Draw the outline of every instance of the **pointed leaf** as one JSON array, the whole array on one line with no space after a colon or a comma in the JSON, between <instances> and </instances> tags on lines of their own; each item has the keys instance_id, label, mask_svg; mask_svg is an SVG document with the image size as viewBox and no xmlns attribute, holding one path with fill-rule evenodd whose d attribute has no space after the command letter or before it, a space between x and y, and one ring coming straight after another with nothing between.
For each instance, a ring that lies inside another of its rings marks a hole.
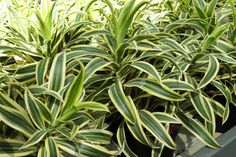
<instances>
[{"instance_id":1,"label":"pointed leaf","mask_svg":"<svg viewBox=\"0 0 236 157\"><path fill-rule=\"evenodd\" d=\"M39 130L35 132L27 141L20 149L22 149L30 147L37 144L38 143L44 138L47 133L47 131L43 130Z\"/></svg>"},{"instance_id":2,"label":"pointed leaf","mask_svg":"<svg viewBox=\"0 0 236 157\"><path fill-rule=\"evenodd\" d=\"M216 57L212 55L209 55L209 62L207 70L204 76L199 84L199 89L204 87L208 84L215 78L218 73L219 69L219 63Z\"/></svg>"},{"instance_id":3,"label":"pointed leaf","mask_svg":"<svg viewBox=\"0 0 236 157\"><path fill-rule=\"evenodd\" d=\"M66 55L63 51L63 53L60 53L56 55L53 61L50 72L49 79L49 84L48 82L49 89L56 91L59 91L64 86L65 76L66 60Z\"/></svg>"},{"instance_id":4,"label":"pointed leaf","mask_svg":"<svg viewBox=\"0 0 236 157\"><path fill-rule=\"evenodd\" d=\"M84 76L85 74L84 67L82 63L80 64L81 66L81 70L79 75L75 78L70 87L66 95L65 101L64 112L68 109L77 104L80 98L83 91Z\"/></svg>"},{"instance_id":5,"label":"pointed leaf","mask_svg":"<svg viewBox=\"0 0 236 157\"><path fill-rule=\"evenodd\" d=\"M155 82L151 80L142 78L137 78L139 79L134 79L125 84L125 86L130 87L137 87L145 91L150 94L163 99L173 101L181 101L185 99L180 95L171 89L164 85L157 82Z\"/></svg>"},{"instance_id":6,"label":"pointed leaf","mask_svg":"<svg viewBox=\"0 0 236 157\"><path fill-rule=\"evenodd\" d=\"M149 75L150 75L155 78L158 82L161 82L161 78L158 72L154 66L147 62L142 61L138 61L130 65L133 67L146 73Z\"/></svg>"},{"instance_id":7,"label":"pointed leaf","mask_svg":"<svg viewBox=\"0 0 236 157\"><path fill-rule=\"evenodd\" d=\"M185 128L187 129L197 137L204 143L208 146L214 148L219 147L219 145L217 141L212 137L202 125L198 122L182 113L177 113L175 114L177 118L181 121Z\"/></svg>"},{"instance_id":8,"label":"pointed leaf","mask_svg":"<svg viewBox=\"0 0 236 157\"><path fill-rule=\"evenodd\" d=\"M38 151L37 148L32 146L24 149L20 149L24 143L24 142L16 140L8 139L1 139L0 142L0 155L3 157L8 157L13 156L11 157L15 156L13 157L22 156L30 156L32 154L36 153Z\"/></svg>"},{"instance_id":9,"label":"pointed leaf","mask_svg":"<svg viewBox=\"0 0 236 157\"><path fill-rule=\"evenodd\" d=\"M125 95L124 91L123 90L122 85L120 81L121 80L117 80L111 87L108 92L111 100L114 105L117 109L124 117L126 120L133 124L134 124L136 120L135 111L136 108L129 101Z\"/></svg>"},{"instance_id":10,"label":"pointed leaf","mask_svg":"<svg viewBox=\"0 0 236 157\"><path fill-rule=\"evenodd\" d=\"M148 111L144 110L142 110L138 113L140 113L140 117L142 122L142 124L154 137L160 141L166 146L169 148L173 149L177 147L176 146L174 142L168 132L164 127L153 114Z\"/></svg>"}]
</instances>

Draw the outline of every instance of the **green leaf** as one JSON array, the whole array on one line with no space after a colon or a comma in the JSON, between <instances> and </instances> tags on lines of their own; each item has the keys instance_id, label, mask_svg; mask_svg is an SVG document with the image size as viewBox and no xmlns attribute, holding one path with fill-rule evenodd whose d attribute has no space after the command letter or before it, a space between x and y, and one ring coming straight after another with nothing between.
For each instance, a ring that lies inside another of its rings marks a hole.
<instances>
[{"instance_id":1,"label":"green leaf","mask_svg":"<svg viewBox=\"0 0 236 157\"><path fill-rule=\"evenodd\" d=\"M180 122L173 116L169 114L162 112L153 112L153 114L156 118L156 120L157 118L159 122L164 123L168 123L179 124Z\"/></svg>"},{"instance_id":2,"label":"green leaf","mask_svg":"<svg viewBox=\"0 0 236 157\"><path fill-rule=\"evenodd\" d=\"M217 101L216 101L212 99L209 100L213 109L215 113L221 117L223 117L223 115L225 110L224 106Z\"/></svg>"},{"instance_id":3,"label":"green leaf","mask_svg":"<svg viewBox=\"0 0 236 157\"><path fill-rule=\"evenodd\" d=\"M199 84L198 89L199 87L199 89L204 87L208 84L215 78L218 73L219 69L219 63L216 57L212 55L209 55L209 62L207 70L204 76Z\"/></svg>"},{"instance_id":4,"label":"green leaf","mask_svg":"<svg viewBox=\"0 0 236 157\"><path fill-rule=\"evenodd\" d=\"M85 70L85 78L84 82L86 82L96 71L105 67L109 65L111 63L109 62L108 62L101 58L96 58L94 59L86 65Z\"/></svg>"},{"instance_id":5,"label":"green leaf","mask_svg":"<svg viewBox=\"0 0 236 157\"><path fill-rule=\"evenodd\" d=\"M38 151L37 156L38 157L47 157L47 154L46 149L44 144L41 144L41 145Z\"/></svg>"},{"instance_id":6,"label":"green leaf","mask_svg":"<svg viewBox=\"0 0 236 157\"><path fill-rule=\"evenodd\" d=\"M56 55L53 61L50 72L49 79L49 84L48 82L49 89L56 91L58 91L64 87L65 76L66 62L66 55L63 51L63 53L60 53Z\"/></svg>"},{"instance_id":7,"label":"green leaf","mask_svg":"<svg viewBox=\"0 0 236 157\"><path fill-rule=\"evenodd\" d=\"M27 118L28 118L29 121L28 115L27 117L27 112L23 109L23 107L16 103L16 102L6 95L0 92L0 104L6 106L6 107L10 107L17 110L26 116L24 117Z\"/></svg>"},{"instance_id":8,"label":"green leaf","mask_svg":"<svg viewBox=\"0 0 236 157\"><path fill-rule=\"evenodd\" d=\"M49 95L61 101L62 103L63 101L62 97L58 94L59 93L52 90L46 88L42 86L32 85L34 86L30 86L29 89L29 91L34 95L40 95L42 94Z\"/></svg>"},{"instance_id":9,"label":"green leaf","mask_svg":"<svg viewBox=\"0 0 236 157\"><path fill-rule=\"evenodd\" d=\"M227 22L226 24L220 25L222 24L217 24L217 26L215 26L213 32L208 36L204 39L201 45L201 47L202 51L203 51L213 45L220 36L228 29L229 25Z\"/></svg>"},{"instance_id":10,"label":"green leaf","mask_svg":"<svg viewBox=\"0 0 236 157\"><path fill-rule=\"evenodd\" d=\"M148 111L144 110L142 110L138 113L140 113L140 119L141 117L142 124L154 137L160 141L166 146L171 149L175 149L176 147L175 143L174 142L168 132L164 127L153 114Z\"/></svg>"},{"instance_id":11,"label":"green leaf","mask_svg":"<svg viewBox=\"0 0 236 157\"><path fill-rule=\"evenodd\" d=\"M46 137L45 144L46 151L48 156L53 157L60 157L61 155L59 151L58 147L55 141L52 137L48 137L47 139Z\"/></svg>"},{"instance_id":12,"label":"green leaf","mask_svg":"<svg viewBox=\"0 0 236 157\"><path fill-rule=\"evenodd\" d=\"M214 148L219 147L219 145L217 141L212 137L202 125L198 122L182 113L178 112L179 113L175 113L175 115L182 123L186 129L187 129L197 137L204 143L208 146Z\"/></svg>"},{"instance_id":13,"label":"green leaf","mask_svg":"<svg viewBox=\"0 0 236 157\"><path fill-rule=\"evenodd\" d=\"M123 90L122 85L120 81L121 80L117 80L111 87L108 92L110 97L110 98L114 105L117 109L123 116L126 120L133 124L135 124L136 118L137 120L135 113L136 107L131 103L129 101L125 95L124 91Z\"/></svg>"},{"instance_id":14,"label":"green leaf","mask_svg":"<svg viewBox=\"0 0 236 157\"><path fill-rule=\"evenodd\" d=\"M147 137L142 127L142 123L141 121L138 113L136 109L135 112L137 119L135 124L132 124L127 121L126 120L126 124L128 128L134 137L136 139L140 142L148 146L153 146L153 143L150 142ZM129 102L134 106L135 106L135 105L131 97L128 97Z\"/></svg>"},{"instance_id":15,"label":"green leaf","mask_svg":"<svg viewBox=\"0 0 236 157\"><path fill-rule=\"evenodd\" d=\"M31 118L34 123L39 129L43 129L45 128L45 124L44 123L42 114L41 114L38 106L36 105L38 105L34 100L34 98L32 94L26 89L25 92L24 96L25 98L26 107Z\"/></svg>"},{"instance_id":16,"label":"green leaf","mask_svg":"<svg viewBox=\"0 0 236 157\"><path fill-rule=\"evenodd\" d=\"M214 56L218 57L216 58L224 62L231 64L235 64L236 62L236 60L235 59L231 57L227 54L219 53L221 54L214 54Z\"/></svg>"},{"instance_id":17,"label":"green leaf","mask_svg":"<svg viewBox=\"0 0 236 157\"><path fill-rule=\"evenodd\" d=\"M62 150L67 153L73 156L77 157L79 154L79 148L76 146L75 145L73 142L73 141L66 140L62 139L55 139L56 142L58 146L58 149L59 147L61 151Z\"/></svg>"},{"instance_id":18,"label":"green leaf","mask_svg":"<svg viewBox=\"0 0 236 157\"><path fill-rule=\"evenodd\" d=\"M4 106L0 104L0 119L9 126L19 131L29 137L30 136L35 132L35 128L34 128L32 123L22 115L19 111L9 107L5 106Z\"/></svg>"},{"instance_id":19,"label":"green leaf","mask_svg":"<svg viewBox=\"0 0 236 157\"><path fill-rule=\"evenodd\" d=\"M192 103L195 109L200 116L206 120L210 122L211 122L212 118L210 116L211 110L212 109L210 105L208 104L210 103L205 103L205 101L204 101L202 93L199 91L198 93L192 92L190 92L189 96ZM209 108L210 110L208 110Z\"/></svg>"},{"instance_id":20,"label":"green leaf","mask_svg":"<svg viewBox=\"0 0 236 157\"><path fill-rule=\"evenodd\" d=\"M162 81L162 83L171 89L176 90L192 91L196 90L195 89L190 83L179 80L171 79L166 79Z\"/></svg>"},{"instance_id":21,"label":"green leaf","mask_svg":"<svg viewBox=\"0 0 236 157\"><path fill-rule=\"evenodd\" d=\"M80 147L80 154L91 157L106 157L117 156L118 154L118 152L117 151L109 150L103 147L98 145L94 145L87 143L86 144L85 142L81 144Z\"/></svg>"},{"instance_id":22,"label":"green leaf","mask_svg":"<svg viewBox=\"0 0 236 157\"><path fill-rule=\"evenodd\" d=\"M35 102L38 109L44 120L48 122L49 123L53 122L52 121L52 116L51 112L46 105L42 103L39 99L34 99L34 103Z\"/></svg>"},{"instance_id":23,"label":"green leaf","mask_svg":"<svg viewBox=\"0 0 236 157\"><path fill-rule=\"evenodd\" d=\"M147 62L142 61L138 61L130 65L133 67L150 75L155 78L158 82L161 82L161 78L158 72L154 66Z\"/></svg>"},{"instance_id":24,"label":"green leaf","mask_svg":"<svg viewBox=\"0 0 236 157\"><path fill-rule=\"evenodd\" d=\"M112 135L114 135L110 132L105 130L99 129L87 129L85 130L81 130L78 132L78 136L81 137L83 138L81 139L85 139L88 142L90 142L98 144L110 144Z\"/></svg>"},{"instance_id":25,"label":"green leaf","mask_svg":"<svg viewBox=\"0 0 236 157\"><path fill-rule=\"evenodd\" d=\"M65 100L64 112L65 112L73 106L77 104L78 103L80 98L83 91L83 87L84 79L85 72L83 64L82 63L80 64L81 68L80 74L76 77L69 88L69 89L66 95Z\"/></svg>"},{"instance_id":26,"label":"green leaf","mask_svg":"<svg viewBox=\"0 0 236 157\"><path fill-rule=\"evenodd\" d=\"M22 149L30 147L34 145L35 145L41 141L42 141L42 140L45 136L47 133L47 131L43 130L39 130L37 131L32 135L31 136L24 144L20 149Z\"/></svg>"},{"instance_id":27,"label":"green leaf","mask_svg":"<svg viewBox=\"0 0 236 157\"><path fill-rule=\"evenodd\" d=\"M117 131L117 135L115 136L117 136L117 140L120 147L121 147L125 146L124 147L123 153L127 156L132 157L138 157L129 147L126 141L126 137L124 127L124 123L121 123Z\"/></svg>"},{"instance_id":28,"label":"green leaf","mask_svg":"<svg viewBox=\"0 0 236 157\"><path fill-rule=\"evenodd\" d=\"M212 81L211 84L217 88L224 96L226 99L225 109L223 115L222 119L223 117L222 123L224 124L228 118L230 110L229 109L229 104L232 100L231 92L230 91L228 87L222 83L217 81Z\"/></svg>"},{"instance_id":29,"label":"green leaf","mask_svg":"<svg viewBox=\"0 0 236 157\"><path fill-rule=\"evenodd\" d=\"M47 58L45 59L43 59L37 63L36 70L36 81L38 85L44 84L45 80L45 77L48 69L49 59Z\"/></svg>"},{"instance_id":30,"label":"green leaf","mask_svg":"<svg viewBox=\"0 0 236 157\"><path fill-rule=\"evenodd\" d=\"M76 110L87 109L93 110L96 111L102 111L109 112L109 110L106 105L105 105L101 103L90 101L86 101L88 102L82 102L75 105L74 105L76 109Z\"/></svg>"},{"instance_id":31,"label":"green leaf","mask_svg":"<svg viewBox=\"0 0 236 157\"><path fill-rule=\"evenodd\" d=\"M8 139L1 139L0 142L0 155L4 157L8 157L15 156L13 157L24 156L30 156L32 154L36 153L38 151L37 147L35 147L33 146L22 149L20 149L24 143L24 142L16 140Z\"/></svg>"},{"instance_id":32,"label":"green leaf","mask_svg":"<svg viewBox=\"0 0 236 157\"><path fill-rule=\"evenodd\" d=\"M136 78L138 79L134 79L126 83L125 86L130 87L137 87L145 91L150 94L163 99L173 101L181 101L185 99L180 95L171 89L164 85L157 82L153 81L149 79L141 78Z\"/></svg>"}]
</instances>

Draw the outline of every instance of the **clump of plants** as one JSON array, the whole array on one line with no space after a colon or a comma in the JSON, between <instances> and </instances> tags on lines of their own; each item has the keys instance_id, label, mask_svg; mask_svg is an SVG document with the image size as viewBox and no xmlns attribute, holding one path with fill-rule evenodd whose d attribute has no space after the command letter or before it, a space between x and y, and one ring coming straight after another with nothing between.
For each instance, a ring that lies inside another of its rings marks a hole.
<instances>
[{"instance_id":1,"label":"clump of plants","mask_svg":"<svg viewBox=\"0 0 236 157\"><path fill-rule=\"evenodd\" d=\"M4 0L1 4L5 6L1 14L6 20L2 19L0 28L2 36L0 43L0 109L1 130L0 153L18 156L87 156L96 157L125 155L126 156L141 156L130 144L133 139L150 149L150 156L161 156L164 148L176 149L176 145L172 136L172 126L181 125L197 137L209 147L215 148L220 146L213 137L216 130L216 116L222 117L222 123L226 122L230 113L229 105L236 105L235 66L236 19L235 12L235 2L231 0L219 1L196 0L164 1L106 0L78 1L61 1L53 2L44 0L39 2L34 1L22 2ZM225 100L220 102L218 98L223 96Z\"/></svg>"}]
</instances>

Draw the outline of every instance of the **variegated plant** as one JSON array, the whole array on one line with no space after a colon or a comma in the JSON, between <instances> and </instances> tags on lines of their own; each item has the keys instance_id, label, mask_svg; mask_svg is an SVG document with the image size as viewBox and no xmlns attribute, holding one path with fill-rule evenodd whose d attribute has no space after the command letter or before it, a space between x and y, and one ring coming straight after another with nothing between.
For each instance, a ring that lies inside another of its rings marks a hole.
<instances>
[{"instance_id":1,"label":"variegated plant","mask_svg":"<svg viewBox=\"0 0 236 157\"><path fill-rule=\"evenodd\" d=\"M111 142L112 133L104 129L105 127L103 121L99 121L109 110L105 104L91 101L83 101L85 71L82 62L80 65L80 73L76 72L66 75L66 53L59 53L53 58L53 62L47 79L42 75L38 76L36 80L49 80L41 85L38 83L34 85L26 86L21 86L13 84L9 92L14 95L9 95L5 92L0 92L0 118L3 123L16 130L13 133L7 134L1 139L0 144L1 145L0 154L4 156L24 156L37 154L38 157L43 156L98 156L114 156L119 153L118 148L113 144ZM7 131L12 131L9 127Z\"/></svg>"},{"instance_id":2,"label":"variegated plant","mask_svg":"<svg viewBox=\"0 0 236 157\"><path fill-rule=\"evenodd\" d=\"M2 36L0 49L1 53L0 76L0 109L1 132L0 149L0 156L42 156L46 157L67 156L118 156L120 148L111 140L113 133L106 130L106 125L103 120L109 110L106 104L92 101L85 101L84 96L85 90L84 86L85 74L84 67L81 61L86 61L86 58L74 59L67 55L62 49L68 48L72 45L77 44L86 43L88 36L79 37L84 31L80 28L87 23L84 16L79 17L81 13L67 12L67 9L73 7L73 3L66 4L54 3L45 0L39 5L31 1L9 1L7 0L3 2L9 7L5 10L10 14L9 21L5 21L1 26ZM31 19L33 16L37 19L38 23ZM58 19L63 17L66 19L60 20ZM74 17L76 20L68 20ZM76 16L71 17L74 13ZM25 8L28 4L29 8ZM6 16L3 13L2 17Z\"/></svg>"},{"instance_id":3,"label":"variegated plant","mask_svg":"<svg viewBox=\"0 0 236 157\"><path fill-rule=\"evenodd\" d=\"M215 131L215 118L218 114L222 119L224 124L229 114L229 103L235 104L235 78L234 74L235 70L234 35L234 21L231 17L235 11L233 0L223 4L217 1L207 2L203 0L197 1L169 1L153 2L129 0L123 7L119 1L115 1L103 0L104 4L99 3L103 10L98 11L104 16L103 21L99 21L95 28L100 28L93 31L93 37L97 46L91 45L86 49L82 46L76 46L68 50L68 54L77 53L77 58L88 54L95 57L86 66L87 76L93 76L86 81L87 95L86 99L109 103L112 114L108 116L108 120L114 118L111 124L119 119L119 114L122 118L117 133L117 139L120 146L124 145L124 149L123 153L127 156L137 156L134 151L130 149L126 141L125 124L136 140L152 148L152 156L160 156L164 146L174 149L175 145L169 134L169 124L174 123L180 123L208 146L214 148L219 146L218 142L213 138ZM226 105L218 101L215 97L223 94L226 99ZM204 123L199 122L200 118Z\"/></svg>"},{"instance_id":4,"label":"variegated plant","mask_svg":"<svg viewBox=\"0 0 236 157\"><path fill-rule=\"evenodd\" d=\"M141 0L116 0L62 1L55 3L44 0L39 4L35 1L24 2L36 12L21 6L22 1L4 0L9 7L2 11L2 17L8 17L6 21L2 20L0 26L2 37L0 43L0 82L0 105L1 135L5 140L0 141L0 153L10 153L20 156L35 154L42 156L72 155L77 156L116 156L120 153L116 145L111 142L112 133L108 131L114 123L119 125L115 126L118 145L125 156L135 157L139 155L128 144L127 131L129 131L137 141L151 148L153 157L161 156L164 146L174 150L176 146L170 135L170 125L180 124L195 135L208 146L214 148L219 146L218 142L214 139L216 115L221 116L224 124L230 114L229 105L236 104L235 68L236 60L235 46L236 42L236 13L234 0L213 1L203 0L153 0L149 1ZM225 96L225 102L217 101L216 96ZM9 14L4 14L5 10ZM38 22L33 22L35 18Z\"/></svg>"}]
</instances>

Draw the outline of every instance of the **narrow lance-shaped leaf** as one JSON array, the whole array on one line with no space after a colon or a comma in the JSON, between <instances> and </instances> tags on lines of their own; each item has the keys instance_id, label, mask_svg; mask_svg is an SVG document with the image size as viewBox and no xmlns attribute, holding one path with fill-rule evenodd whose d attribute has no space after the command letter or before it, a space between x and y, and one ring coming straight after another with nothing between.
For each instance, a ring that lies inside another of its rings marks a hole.
<instances>
[{"instance_id":1,"label":"narrow lance-shaped leaf","mask_svg":"<svg viewBox=\"0 0 236 157\"><path fill-rule=\"evenodd\" d=\"M35 86L31 86L30 85L29 90L33 95L43 95L41 94L49 95L61 101L62 103L63 101L62 97L58 94L59 93L52 90L46 88L42 86L33 85Z\"/></svg>"},{"instance_id":2,"label":"narrow lance-shaped leaf","mask_svg":"<svg viewBox=\"0 0 236 157\"><path fill-rule=\"evenodd\" d=\"M94 145L87 143L85 143L85 142L81 144L80 147L80 154L91 157L107 157L116 156L120 153L117 151L109 150L103 147L98 145Z\"/></svg>"},{"instance_id":3,"label":"narrow lance-shaped leaf","mask_svg":"<svg viewBox=\"0 0 236 157\"><path fill-rule=\"evenodd\" d=\"M66 112L66 110L77 104L80 98L83 91L83 87L84 79L85 72L83 64L81 62L80 66L81 66L80 74L75 78L70 87L66 95L65 101L64 112Z\"/></svg>"},{"instance_id":4,"label":"narrow lance-shaped leaf","mask_svg":"<svg viewBox=\"0 0 236 157\"><path fill-rule=\"evenodd\" d=\"M185 127L186 128L197 137L204 143L210 147L214 148L219 147L219 145L217 141L212 137L202 125L198 122L187 116L182 113L175 113L176 117L182 122Z\"/></svg>"},{"instance_id":5,"label":"narrow lance-shaped leaf","mask_svg":"<svg viewBox=\"0 0 236 157\"><path fill-rule=\"evenodd\" d=\"M163 99L167 100L176 101L181 101L185 99L180 95L171 89L164 85L157 82L155 82L151 80L143 78L137 78L139 79L134 79L125 84L125 86L130 87L137 87L145 91L150 94Z\"/></svg>"},{"instance_id":6,"label":"narrow lance-shaped leaf","mask_svg":"<svg viewBox=\"0 0 236 157\"><path fill-rule=\"evenodd\" d=\"M148 111L144 110L142 110L138 113L140 113L140 117L142 121L142 125L157 139L163 143L163 144L169 148L173 149L177 147L176 146L174 142L168 132L164 127L157 119L153 114Z\"/></svg>"},{"instance_id":7,"label":"narrow lance-shaped leaf","mask_svg":"<svg viewBox=\"0 0 236 157\"><path fill-rule=\"evenodd\" d=\"M36 80L38 85L40 85L44 83L46 74L48 69L49 59L47 58L45 59L41 59L43 60L39 61L36 67Z\"/></svg>"},{"instance_id":8,"label":"narrow lance-shaped leaf","mask_svg":"<svg viewBox=\"0 0 236 157\"><path fill-rule=\"evenodd\" d=\"M88 141L100 144L110 144L112 135L114 135L110 132L105 130L99 129L89 129L85 130L80 130L78 133L79 138L80 136L86 140L88 140Z\"/></svg>"},{"instance_id":9,"label":"narrow lance-shaped leaf","mask_svg":"<svg viewBox=\"0 0 236 157\"><path fill-rule=\"evenodd\" d=\"M125 95L124 91L123 90L122 85L120 81L121 80L117 80L111 87L108 92L111 99L114 105L117 109L124 117L126 120L133 124L135 123L136 119L137 119L135 115L135 111L136 107L131 104Z\"/></svg>"},{"instance_id":10,"label":"narrow lance-shaped leaf","mask_svg":"<svg viewBox=\"0 0 236 157\"><path fill-rule=\"evenodd\" d=\"M208 84L215 78L218 73L219 69L219 63L216 57L212 55L209 55L209 62L207 70L203 78L199 84L198 89L199 87L199 89L204 87Z\"/></svg>"},{"instance_id":11,"label":"narrow lance-shaped leaf","mask_svg":"<svg viewBox=\"0 0 236 157\"><path fill-rule=\"evenodd\" d=\"M23 109L23 107L18 104L13 100L9 97L1 92L0 93L0 104L5 106L10 107L17 110L25 115L26 115L25 118L26 118L29 120L28 116L27 118L27 112Z\"/></svg>"},{"instance_id":12,"label":"narrow lance-shaped leaf","mask_svg":"<svg viewBox=\"0 0 236 157\"><path fill-rule=\"evenodd\" d=\"M132 124L128 122L126 122L126 124L128 128L132 134L135 138L136 139L140 142L148 146L154 146L154 144L149 141L142 127L142 124L137 110L135 110L135 112L137 119L135 124ZM131 97L129 95L128 99L130 103L134 106L135 106L135 105Z\"/></svg>"},{"instance_id":13,"label":"narrow lance-shaped leaf","mask_svg":"<svg viewBox=\"0 0 236 157\"><path fill-rule=\"evenodd\" d=\"M33 95L27 90L25 90L25 96L24 94L26 105L26 107L32 120L36 126L40 129L46 128L45 127L42 115L40 112L39 107L37 105L39 104L35 103L35 101Z\"/></svg>"},{"instance_id":14,"label":"narrow lance-shaped leaf","mask_svg":"<svg viewBox=\"0 0 236 157\"><path fill-rule=\"evenodd\" d=\"M99 58L95 58L95 59L88 63L85 68L85 78L84 82L86 82L96 71L105 67L111 63L109 62L108 62L103 59Z\"/></svg>"},{"instance_id":15,"label":"narrow lance-shaped leaf","mask_svg":"<svg viewBox=\"0 0 236 157\"><path fill-rule=\"evenodd\" d=\"M180 123L175 117L169 114L162 112L154 112L153 114L158 120L159 121L162 123L172 123L176 124Z\"/></svg>"},{"instance_id":16,"label":"narrow lance-shaped leaf","mask_svg":"<svg viewBox=\"0 0 236 157\"><path fill-rule=\"evenodd\" d=\"M1 139L0 142L0 155L4 157L17 156L28 156L32 154L33 154L38 151L36 146L35 148L34 146L33 146L22 149L20 149L24 143L24 142L16 140L8 139Z\"/></svg>"},{"instance_id":17,"label":"narrow lance-shaped leaf","mask_svg":"<svg viewBox=\"0 0 236 157\"><path fill-rule=\"evenodd\" d=\"M41 145L38 151L37 156L38 157L47 157L47 154L46 149L44 144L41 144Z\"/></svg>"},{"instance_id":18,"label":"narrow lance-shaped leaf","mask_svg":"<svg viewBox=\"0 0 236 157\"><path fill-rule=\"evenodd\" d=\"M48 82L49 89L56 91L59 91L64 85L65 77L66 61L66 55L63 51L62 53L57 54L53 61L50 72L49 79L49 84Z\"/></svg>"},{"instance_id":19,"label":"narrow lance-shaped leaf","mask_svg":"<svg viewBox=\"0 0 236 157\"><path fill-rule=\"evenodd\" d=\"M106 105L105 105L101 103L90 101L86 102L82 102L75 105L75 109L78 110L84 109L88 109L96 111L102 111L109 112L109 110Z\"/></svg>"},{"instance_id":20,"label":"narrow lance-shaped leaf","mask_svg":"<svg viewBox=\"0 0 236 157\"><path fill-rule=\"evenodd\" d=\"M189 83L184 81L172 79L166 79L162 81L163 84L170 88L174 90L180 90L189 91L193 91L196 89Z\"/></svg>"},{"instance_id":21,"label":"narrow lance-shaped leaf","mask_svg":"<svg viewBox=\"0 0 236 157\"><path fill-rule=\"evenodd\" d=\"M226 31L227 31L227 29L229 26L229 24L227 23L222 25L218 24L217 23L217 27L216 25L212 33L204 39L201 45L201 47L202 51L203 51L213 45L220 36Z\"/></svg>"},{"instance_id":22,"label":"narrow lance-shaped leaf","mask_svg":"<svg viewBox=\"0 0 236 157\"><path fill-rule=\"evenodd\" d=\"M4 106L0 104L0 119L9 126L19 131L27 136L31 136L35 131L35 127L34 129L33 124L26 119L25 118L19 111L6 106Z\"/></svg>"},{"instance_id":23,"label":"narrow lance-shaped leaf","mask_svg":"<svg viewBox=\"0 0 236 157\"><path fill-rule=\"evenodd\" d=\"M32 135L31 136L26 142L27 143L23 143L25 144L19 149L29 148L28 147L35 145L41 141L45 136L47 133L47 131L43 130L39 130L37 131Z\"/></svg>"},{"instance_id":24,"label":"narrow lance-shaped leaf","mask_svg":"<svg viewBox=\"0 0 236 157\"><path fill-rule=\"evenodd\" d=\"M225 109L223 115L222 119L223 117L222 123L225 123L228 118L230 110L229 109L229 103L231 102L232 98L229 88L222 83L217 81L212 81L211 84L217 88L224 96L226 99Z\"/></svg>"},{"instance_id":25,"label":"narrow lance-shaped leaf","mask_svg":"<svg viewBox=\"0 0 236 157\"><path fill-rule=\"evenodd\" d=\"M155 68L154 66L147 62L142 61L138 61L133 64L131 64L131 66L144 72L150 75L155 78L158 82L161 82L161 78L158 72Z\"/></svg>"},{"instance_id":26,"label":"narrow lance-shaped leaf","mask_svg":"<svg viewBox=\"0 0 236 157\"><path fill-rule=\"evenodd\" d=\"M123 152L126 156L133 157L139 157L133 152L132 151L129 147L126 141L126 137L124 127L124 122L122 122L119 127L117 131L117 135L115 136L117 136L117 140L120 147L122 147L124 144L124 148Z\"/></svg>"},{"instance_id":27,"label":"narrow lance-shaped leaf","mask_svg":"<svg viewBox=\"0 0 236 157\"><path fill-rule=\"evenodd\" d=\"M60 157L61 155L59 151L58 147L55 141L52 137L47 137L49 138L46 138L45 142L45 146L48 157L50 156L50 157L54 156L52 157Z\"/></svg>"},{"instance_id":28,"label":"narrow lance-shaped leaf","mask_svg":"<svg viewBox=\"0 0 236 157\"><path fill-rule=\"evenodd\" d=\"M190 92L189 97L190 95L190 99L195 109L200 116L206 120L210 122L211 122L211 118L212 119L209 114L210 114L210 112L206 106L206 105L210 105L209 104L205 104L204 102L202 93L199 91L198 93L192 92Z\"/></svg>"},{"instance_id":29,"label":"narrow lance-shaped leaf","mask_svg":"<svg viewBox=\"0 0 236 157\"><path fill-rule=\"evenodd\" d=\"M223 117L223 112L224 114L225 110L224 106L217 101L216 101L212 99L209 100L213 109L215 113L221 117Z\"/></svg>"},{"instance_id":30,"label":"narrow lance-shaped leaf","mask_svg":"<svg viewBox=\"0 0 236 157\"><path fill-rule=\"evenodd\" d=\"M42 103L39 99L34 99L35 102L38 109L45 121L48 121L46 122L51 123L52 121L52 116L51 112L46 105Z\"/></svg>"}]
</instances>

